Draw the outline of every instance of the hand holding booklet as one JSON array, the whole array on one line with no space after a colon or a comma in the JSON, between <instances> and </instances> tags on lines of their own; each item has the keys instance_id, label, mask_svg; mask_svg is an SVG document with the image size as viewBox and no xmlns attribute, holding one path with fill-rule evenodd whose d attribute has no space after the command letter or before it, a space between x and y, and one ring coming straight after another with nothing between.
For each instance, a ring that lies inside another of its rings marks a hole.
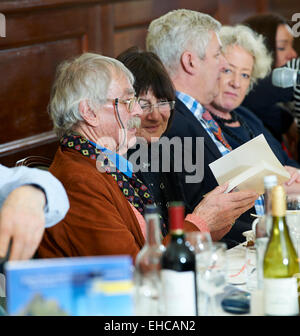
<instances>
[{"instance_id":1,"label":"hand holding booklet","mask_svg":"<svg viewBox=\"0 0 300 336\"><path fill-rule=\"evenodd\" d=\"M278 180L278 184L281 184L289 180L290 176L289 172L285 169L277 158L268 144L263 134L262 134L235 149L226 155L220 158L209 165L219 185L226 183L228 183L227 193L235 188L239 190L253 190L260 194L264 194L264 177L268 175L276 175Z\"/></svg>"}]
</instances>

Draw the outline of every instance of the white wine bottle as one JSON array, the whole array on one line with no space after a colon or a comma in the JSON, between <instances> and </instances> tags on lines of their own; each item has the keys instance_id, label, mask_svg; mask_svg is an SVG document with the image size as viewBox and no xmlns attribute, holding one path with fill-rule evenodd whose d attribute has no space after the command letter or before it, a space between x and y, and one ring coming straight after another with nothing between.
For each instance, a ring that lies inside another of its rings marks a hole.
<instances>
[{"instance_id":1,"label":"white wine bottle","mask_svg":"<svg viewBox=\"0 0 300 336\"><path fill-rule=\"evenodd\" d=\"M283 187L278 185L272 189L272 227L271 234L264 258L264 311L265 315L282 316L299 315L298 288L297 276L299 276L299 265L297 255L291 239L286 221L286 196Z\"/></svg>"},{"instance_id":2,"label":"white wine bottle","mask_svg":"<svg viewBox=\"0 0 300 336\"><path fill-rule=\"evenodd\" d=\"M188 315L193 316L197 315L196 278L196 271L195 256L194 252L190 250L185 241L185 234L183 230L184 214L184 206L178 202L174 202L170 204L169 211L169 216L171 240L162 256L161 267L162 265L161 276L162 282L163 302L165 310L165 315L174 315L179 316Z\"/></svg>"}]
</instances>

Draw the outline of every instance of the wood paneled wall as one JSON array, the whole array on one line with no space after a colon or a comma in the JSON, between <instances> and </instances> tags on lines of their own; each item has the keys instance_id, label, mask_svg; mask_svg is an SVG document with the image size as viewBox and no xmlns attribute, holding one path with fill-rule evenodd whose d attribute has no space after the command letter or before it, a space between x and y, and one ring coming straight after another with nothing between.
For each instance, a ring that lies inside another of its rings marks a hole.
<instances>
[{"instance_id":1,"label":"wood paneled wall","mask_svg":"<svg viewBox=\"0 0 300 336\"><path fill-rule=\"evenodd\" d=\"M57 139L52 131L52 124L47 113L47 107L51 86L57 65L63 60L91 49L100 53L103 49L104 41L101 37L102 19L105 15L105 7L101 7L98 1L87 0L83 1L72 1L43 0L39 1L9 1L0 3L0 12L6 16L6 37L0 39L0 72L1 76L0 87L0 162L12 166L18 159L34 154L52 157L57 146Z\"/></svg>"},{"instance_id":2,"label":"wood paneled wall","mask_svg":"<svg viewBox=\"0 0 300 336\"><path fill-rule=\"evenodd\" d=\"M114 57L127 48L133 45L137 45L144 48L147 28L151 20L177 8L187 8L207 13L215 17L223 23L228 24L239 22L250 14L272 10L291 17L292 13L300 11L298 0L279 1L263 0L242 1L237 0L56 0L13 0L0 2L0 12L6 16L6 37L0 39L0 163L13 166L17 160L30 155L42 155L52 158L58 143L56 137L52 131L52 124L47 113L47 107L51 85L54 77L56 67L61 61L86 51L91 51Z\"/></svg>"}]
</instances>

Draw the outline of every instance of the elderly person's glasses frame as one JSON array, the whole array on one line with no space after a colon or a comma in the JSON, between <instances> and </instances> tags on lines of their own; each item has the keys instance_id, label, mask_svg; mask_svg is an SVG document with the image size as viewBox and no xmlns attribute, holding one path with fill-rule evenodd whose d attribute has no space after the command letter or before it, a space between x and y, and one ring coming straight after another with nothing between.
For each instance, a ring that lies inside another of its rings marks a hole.
<instances>
[{"instance_id":1,"label":"elderly person's glasses frame","mask_svg":"<svg viewBox=\"0 0 300 336\"><path fill-rule=\"evenodd\" d=\"M156 104L152 104L146 103L141 100L138 100L139 104L144 114L149 114L153 112L154 108L157 108L160 113L169 113L173 108L174 110L175 102L176 101L163 101Z\"/></svg>"},{"instance_id":2,"label":"elderly person's glasses frame","mask_svg":"<svg viewBox=\"0 0 300 336\"><path fill-rule=\"evenodd\" d=\"M117 111L118 111L118 107L119 103L121 103L125 104L127 109L129 113L131 113L136 105L139 101L139 98L135 97L131 97L133 98L123 99L119 98L111 99L111 102L112 100L114 106L115 106Z\"/></svg>"}]
</instances>

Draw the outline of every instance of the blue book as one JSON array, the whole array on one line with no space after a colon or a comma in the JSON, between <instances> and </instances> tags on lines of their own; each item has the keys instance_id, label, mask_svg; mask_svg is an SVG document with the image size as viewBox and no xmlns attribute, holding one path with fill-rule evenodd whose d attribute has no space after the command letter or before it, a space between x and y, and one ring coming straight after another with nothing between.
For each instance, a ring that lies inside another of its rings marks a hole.
<instances>
[{"instance_id":1,"label":"blue book","mask_svg":"<svg viewBox=\"0 0 300 336\"><path fill-rule=\"evenodd\" d=\"M79 316L133 316L133 269L131 256L100 256L98 257L84 257L45 259L35 259L27 261L12 261L5 264L7 292L7 310L9 315L52 316L64 315Z\"/></svg>"}]
</instances>

